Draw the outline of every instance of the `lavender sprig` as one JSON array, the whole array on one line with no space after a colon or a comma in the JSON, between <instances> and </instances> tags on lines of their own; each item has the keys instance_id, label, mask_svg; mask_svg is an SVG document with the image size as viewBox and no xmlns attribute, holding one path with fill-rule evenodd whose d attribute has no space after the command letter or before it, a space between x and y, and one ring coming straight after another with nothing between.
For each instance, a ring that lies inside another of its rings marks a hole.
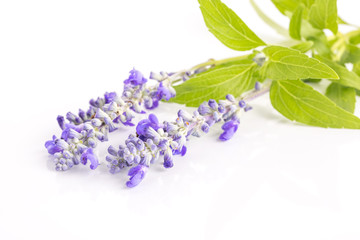
<instances>
[{"instance_id":1,"label":"lavender sprig","mask_svg":"<svg viewBox=\"0 0 360 240\"><path fill-rule=\"evenodd\" d=\"M66 113L67 124L63 116L58 116L57 120L62 132L61 137L57 138L54 134L53 139L46 142L45 145L50 155L54 155L55 169L59 171L65 171L80 163L86 164L90 160L90 169L95 169L99 164L98 158L91 149L96 147L98 141L108 141L108 133L117 130L119 124L127 126L135 126L131 121L134 117L133 112L142 114L145 113L145 109L152 109L157 107L161 99L168 100L177 94L171 84L186 80L192 75L200 72L202 68L194 68L188 71L180 71L176 73L169 74L164 72L158 74L151 72L150 78L156 80L157 84L149 86L146 79L141 72L134 69L130 71L130 77L124 81L124 89L120 98L115 92L105 93L103 98L91 99L89 108L86 112L80 109L78 115L71 112Z\"/></svg>"},{"instance_id":2,"label":"lavender sprig","mask_svg":"<svg viewBox=\"0 0 360 240\"><path fill-rule=\"evenodd\" d=\"M231 139L236 132L240 123L240 115L252 109L245 99L253 99L253 96L259 96L259 94L268 91L268 86L261 87L258 83L255 89L239 99L235 99L231 94L227 95L225 100L216 101L212 99L200 105L198 109L191 114L183 110L178 110L178 118L173 122L164 122L160 124L157 118L154 114L150 114L148 118L139 122L136 128L136 136L131 134L125 142L125 145L120 145L118 150L111 145L108 149L109 154L106 158L110 173L118 173L122 168L131 167L128 173L131 179L125 184L129 187L135 187L142 181L146 174L151 163L155 162L163 155L163 165L166 169L173 167L173 163L174 155L185 155L187 149L186 144L191 136L200 137L201 133L205 133L209 132L210 127L216 123L221 121L225 122L222 126L223 132L219 137L220 140L225 141Z\"/></svg>"}]
</instances>

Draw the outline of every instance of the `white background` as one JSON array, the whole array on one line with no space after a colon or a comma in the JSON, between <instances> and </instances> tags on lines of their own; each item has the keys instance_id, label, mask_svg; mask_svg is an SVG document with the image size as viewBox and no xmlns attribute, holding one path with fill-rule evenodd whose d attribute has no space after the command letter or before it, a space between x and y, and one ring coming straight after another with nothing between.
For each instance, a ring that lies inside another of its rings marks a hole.
<instances>
[{"instance_id":1,"label":"white background","mask_svg":"<svg viewBox=\"0 0 360 240\"><path fill-rule=\"evenodd\" d=\"M106 91L121 91L123 81L134 66L148 76L150 71L172 71L190 67L211 58L218 59L238 55L238 52L227 49L208 32L203 22L196 0L170 1L166 0L103 1L77 0L49 1L30 1L2 0L0 4L0 74L1 122L0 189L0 239L219 239L360 239L360 132L355 130L336 130L308 127L290 122L273 110L266 95L252 103L255 110L243 116L237 135L229 142L219 142L220 126L215 126L207 136L189 141L187 156L176 158L174 169L164 170L159 162L153 166L141 185L134 189L125 189L126 172L111 176L104 163L97 171L90 171L89 167L78 166L66 173L56 172L44 146L44 142L60 132L55 119L57 115L87 107L89 99L101 95ZM251 28L268 43L277 43L284 40L260 20L245 0L226 0L227 4L236 11ZM358 15L359 5L356 0L339 1L339 13L347 21L360 24ZM120 145L133 129L125 127L111 135L111 142L100 144L99 153L103 160L108 144ZM161 120L173 120L180 105L164 103L155 111ZM284 27L289 21L274 9L269 1L257 0Z\"/></svg>"}]
</instances>

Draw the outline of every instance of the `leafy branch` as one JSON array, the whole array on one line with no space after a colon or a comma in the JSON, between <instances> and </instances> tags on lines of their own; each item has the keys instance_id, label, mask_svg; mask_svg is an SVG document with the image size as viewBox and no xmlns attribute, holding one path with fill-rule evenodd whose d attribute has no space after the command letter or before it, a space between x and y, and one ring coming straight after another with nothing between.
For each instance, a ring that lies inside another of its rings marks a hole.
<instances>
[{"instance_id":1,"label":"leafy branch","mask_svg":"<svg viewBox=\"0 0 360 240\"><path fill-rule=\"evenodd\" d=\"M323 127L360 129L360 119L353 114L356 100L355 94L360 92L360 28L343 34L339 30L339 24L346 24L352 26L340 18L337 13L337 0L270 0L281 13L289 18L289 30L285 29L270 18L261 10L254 0L249 1L261 18L279 33L288 38L298 43L292 47L276 46L266 43L255 34L235 12L219 0L199 0L200 8L206 25L211 33L226 46L237 51L253 50L253 54L222 60L214 60L204 63L206 71L195 75L181 85L175 86L177 96L170 101L197 107L201 103L211 98L217 100L223 98L229 93L239 98L254 87L256 82L270 81L270 99L273 106L276 110L288 119L309 125ZM321 93L313 89L312 85L321 83L323 79L328 79L326 93ZM328 36L326 30L330 30L333 34Z\"/></svg>"}]
</instances>

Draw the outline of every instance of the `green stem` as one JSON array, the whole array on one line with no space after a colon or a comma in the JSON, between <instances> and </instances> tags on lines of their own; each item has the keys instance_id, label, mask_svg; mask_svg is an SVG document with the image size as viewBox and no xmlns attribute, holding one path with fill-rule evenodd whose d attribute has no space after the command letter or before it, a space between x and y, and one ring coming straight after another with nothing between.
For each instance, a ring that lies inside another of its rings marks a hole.
<instances>
[{"instance_id":1,"label":"green stem","mask_svg":"<svg viewBox=\"0 0 360 240\"><path fill-rule=\"evenodd\" d=\"M248 59L249 55L243 55L241 56L234 57L223 59L217 60L213 59L209 59L207 62L201 63L192 67L190 70L191 71L204 67L210 66L211 65L216 66L227 63L237 61Z\"/></svg>"},{"instance_id":2,"label":"green stem","mask_svg":"<svg viewBox=\"0 0 360 240\"><path fill-rule=\"evenodd\" d=\"M227 63L237 61L248 59L250 54L246 55L228 58L218 60L212 59L210 59L207 61L194 66L193 67L189 69L183 70L177 72L173 75L170 77L172 78L171 83L173 85L183 81L182 78L182 76L188 72L193 72L199 69L210 66L211 67L212 67Z\"/></svg>"},{"instance_id":3,"label":"green stem","mask_svg":"<svg viewBox=\"0 0 360 240\"><path fill-rule=\"evenodd\" d=\"M289 36L288 30L283 27L275 22L264 13L258 6L255 2L254 0L250 0L250 2L252 6L261 19L267 24L274 29L280 34L286 37L290 37Z\"/></svg>"},{"instance_id":4,"label":"green stem","mask_svg":"<svg viewBox=\"0 0 360 240\"><path fill-rule=\"evenodd\" d=\"M267 80L269 81L265 82L261 88L261 89L258 90L254 89L250 91L243 94L240 98L240 99L248 102L253 100L259 97L268 92L269 92L272 82L271 80Z\"/></svg>"}]
</instances>

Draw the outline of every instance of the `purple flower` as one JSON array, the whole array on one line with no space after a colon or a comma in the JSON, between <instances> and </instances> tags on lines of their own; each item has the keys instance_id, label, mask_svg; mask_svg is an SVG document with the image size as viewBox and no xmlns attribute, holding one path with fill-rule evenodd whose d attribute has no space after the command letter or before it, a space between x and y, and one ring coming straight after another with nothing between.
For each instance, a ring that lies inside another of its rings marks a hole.
<instances>
[{"instance_id":1,"label":"purple flower","mask_svg":"<svg viewBox=\"0 0 360 240\"><path fill-rule=\"evenodd\" d=\"M131 122L131 118L130 120L128 120L124 122L122 122L124 126L135 126L135 124Z\"/></svg>"},{"instance_id":2,"label":"purple flower","mask_svg":"<svg viewBox=\"0 0 360 240\"><path fill-rule=\"evenodd\" d=\"M164 156L164 161L163 166L166 168L172 168L174 164L173 163L173 156L172 151L165 151Z\"/></svg>"},{"instance_id":3,"label":"purple flower","mask_svg":"<svg viewBox=\"0 0 360 240\"><path fill-rule=\"evenodd\" d=\"M158 107L159 103L159 100L157 96L153 97L149 99L144 101L144 104L145 108L151 110L157 107Z\"/></svg>"},{"instance_id":4,"label":"purple flower","mask_svg":"<svg viewBox=\"0 0 360 240\"><path fill-rule=\"evenodd\" d=\"M112 121L110 117L106 117L105 119L104 117L104 122L109 128L109 132L112 132L118 129L115 125L113 121Z\"/></svg>"},{"instance_id":5,"label":"purple flower","mask_svg":"<svg viewBox=\"0 0 360 240\"><path fill-rule=\"evenodd\" d=\"M231 94L227 94L226 96L227 97L225 98L231 102L235 102L235 97Z\"/></svg>"},{"instance_id":6,"label":"purple flower","mask_svg":"<svg viewBox=\"0 0 360 240\"><path fill-rule=\"evenodd\" d=\"M222 125L222 129L225 131L220 135L219 139L223 141L227 141L227 140L231 139L237 130L240 123L241 122L237 119L234 119L227 122Z\"/></svg>"},{"instance_id":7,"label":"purple flower","mask_svg":"<svg viewBox=\"0 0 360 240\"><path fill-rule=\"evenodd\" d=\"M163 85L163 82L160 82L157 92L157 95L160 100L163 99L167 100L166 101L170 100L170 98L175 97L175 94L168 88Z\"/></svg>"},{"instance_id":8,"label":"purple flower","mask_svg":"<svg viewBox=\"0 0 360 240\"><path fill-rule=\"evenodd\" d=\"M173 166L174 165L172 160L166 159L165 158L163 165L165 168L172 168Z\"/></svg>"},{"instance_id":9,"label":"purple flower","mask_svg":"<svg viewBox=\"0 0 360 240\"><path fill-rule=\"evenodd\" d=\"M210 107L209 107L207 102L202 103L198 108L198 112L201 114L199 115L205 115L211 113L211 111Z\"/></svg>"},{"instance_id":10,"label":"purple flower","mask_svg":"<svg viewBox=\"0 0 360 240\"><path fill-rule=\"evenodd\" d=\"M173 155L179 155L184 156L186 154L187 150L186 146L184 146L180 149L177 149L173 150Z\"/></svg>"},{"instance_id":11,"label":"purple flower","mask_svg":"<svg viewBox=\"0 0 360 240\"><path fill-rule=\"evenodd\" d=\"M83 130L83 124L77 125L75 125L70 123L66 123L65 126L65 128L62 133L61 138L65 140L66 142L70 135L70 131L71 129L75 130L78 134L79 133Z\"/></svg>"},{"instance_id":12,"label":"purple flower","mask_svg":"<svg viewBox=\"0 0 360 240\"><path fill-rule=\"evenodd\" d=\"M210 126L206 123L204 123L201 127L202 131L206 133L208 133L210 128Z\"/></svg>"},{"instance_id":13,"label":"purple flower","mask_svg":"<svg viewBox=\"0 0 360 240\"><path fill-rule=\"evenodd\" d=\"M258 91L261 89L261 85L260 82L257 81L255 84L255 90Z\"/></svg>"},{"instance_id":14,"label":"purple flower","mask_svg":"<svg viewBox=\"0 0 360 240\"><path fill-rule=\"evenodd\" d=\"M161 127L157 118L154 114L150 114L148 118L148 119L141 120L138 124L136 128L136 130L137 134L141 136L145 136L146 134L147 129L150 127L154 129L156 131Z\"/></svg>"},{"instance_id":15,"label":"purple flower","mask_svg":"<svg viewBox=\"0 0 360 240\"><path fill-rule=\"evenodd\" d=\"M220 113L224 113L225 111L225 107L221 104L219 104L218 107L218 112Z\"/></svg>"},{"instance_id":16,"label":"purple flower","mask_svg":"<svg viewBox=\"0 0 360 240\"><path fill-rule=\"evenodd\" d=\"M64 129L65 127L65 120L63 116L59 115L58 114L57 121L61 129Z\"/></svg>"},{"instance_id":17,"label":"purple flower","mask_svg":"<svg viewBox=\"0 0 360 240\"><path fill-rule=\"evenodd\" d=\"M90 118L94 116L96 112L96 108L95 108L92 106L90 106L86 113L87 117Z\"/></svg>"},{"instance_id":18,"label":"purple flower","mask_svg":"<svg viewBox=\"0 0 360 240\"><path fill-rule=\"evenodd\" d=\"M81 163L84 165L86 165L88 160L90 161L90 169L94 170L95 169L98 167L99 163L97 156L94 154L92 148L88 148L82 153L81 158Z\"/></svg>"},{"instance_id":19,"label":"purple flower","mask_svg":"<svg viewBox=\"0 0 360 240\"><path fill-rule=\"evenodd\" d=\"M52 140L47 141L45 142L45 146L49 154L53 155L58 152L60 152L64 149L62 148L56 144L57 140L56 136L54 135Z\"/></svg>"},{"instance_id":20,"label":"purple flower","mask_svg":"<svg viewBox=\"0 0 360 240\"><path fill-rule=\"evenodd\" d=\"M250 106L246 106L244 109L245 112L252 110L252 107Z\"/></svg>"},{"instance_id":21,"label":"purple flower","mask_svg":"<svg viewBox=\"0 0 360 240\"><path fill-rule=\"evenodd\" d=\"M79 124L83 121L79 118L81 117L76 116L74 113L70 112L69 111L66 115L66 117L69 121L75 123L75 124Z\"/></svg>"},{"instance_id":22,"label":"purple flower","mask_svg":"<svg viewBox=\"0 0 360 240\"><path fill-rule=\"evenodd\" d=\"M140 164L136 166L131 168L128 173L128 176L130 176L129 182L128 180L126 184L127 186L127 187L131 188L136 186L142 181L146 174L148 170L148 166L141 164Z\"/></svg>"},{"instance_id":23,"label":"purple flower","mask_svg":"<svg viewBox=\"0 0 360 240\"><path fill-rule=\"evenodd\" d=\"M89 101L89 103L92 107L97 108L101 108L105 103L105 99L98 97L96 100L92 99Z\"/></svg>"},{"instance_id":24,"label":"purple flower","mask_svg":"<svg viewBox=\"0 0 360 240\"><path fill-rule=\"evenodd\" d=\"M133 126L135 125L131 122L132 118L131 116L127 116L126 112L123 113L123 114L116 117L113 121L115 123L120 123L120 121L123 125L128 126ZM121 116L125 116L125 121L123 121L121 120Z\"/></svg>"},{"instance_id":25,"label":"purple flower","mask_svg":"<svg viewBox=\"0 0 360 240\"><path fill-rule=\"evenodd\" d=\"M130 71L130 75L129 78L124 81L125 84L130 84L134 86L141 85L147 82L147 79L143 77L142 73L134 68Z\"/></svg>"},{"instance_id":26,"label":"purple flower","mask_svg":"<svg viewBox=\"0 0 360 240\"><path fill-rule=\"evenodd\" d=\"M240 108L244 108L246 105L246 104L244 100L240 100L239 103Z\"/></svg>"},{"instance_id":27,"label":"purple flower","mask_svg":"<svg viewBox=\"0 0 360 240\"><path fill-rule=\"evenodd\" d=\"M218 109L218 105L216 101L214 99L210 99L208 102L209 107L213 109L213 110L217 110Z\"/></svg>"},{"instance_id":28,"label":"purple flower","mask_svg":"<svg viewBox=\"0 0 360 240\"><path fill-rule=\"evenodd\" d=\"M109 92L111 93L106 92L104 95L105 99L105 103L107 104L116 100L117 96L116 92Z\"/></svg>"}]
</instances>

